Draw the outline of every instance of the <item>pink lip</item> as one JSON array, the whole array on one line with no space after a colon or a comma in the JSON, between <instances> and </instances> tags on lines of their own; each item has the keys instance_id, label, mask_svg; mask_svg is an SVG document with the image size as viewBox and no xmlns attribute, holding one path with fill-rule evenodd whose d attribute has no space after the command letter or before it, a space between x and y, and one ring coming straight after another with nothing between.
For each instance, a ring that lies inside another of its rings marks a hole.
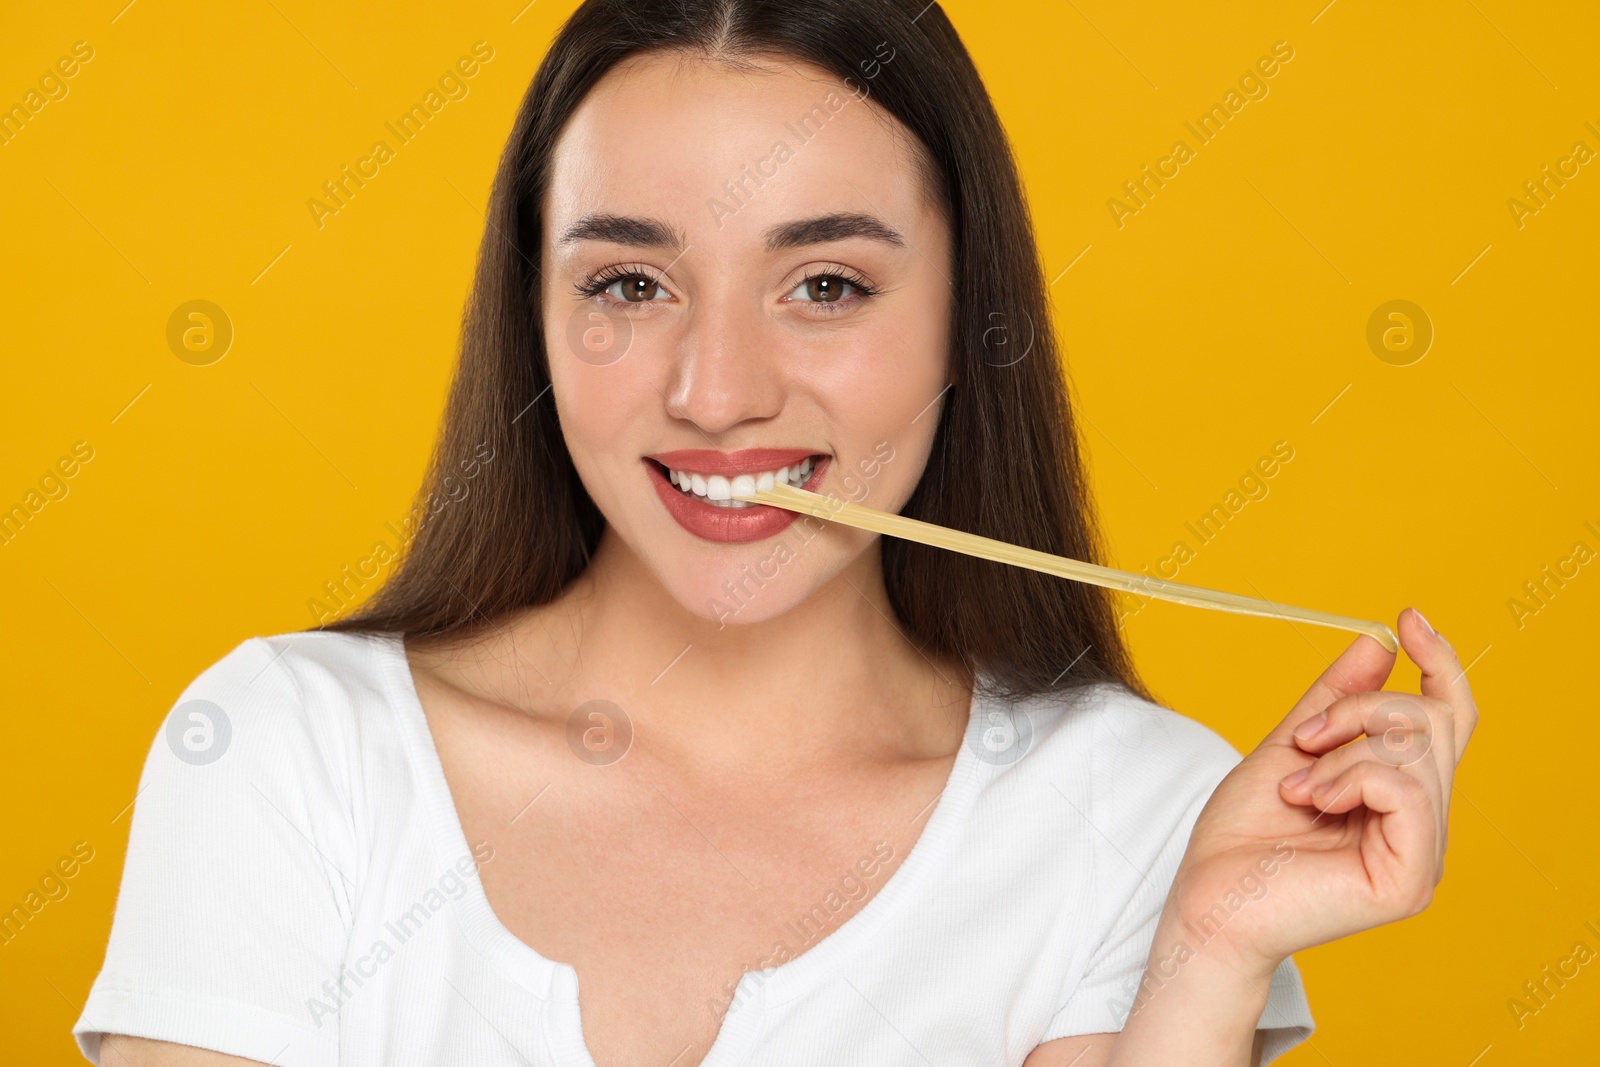
<instances>
[{"instance_id":1,"label":"pink lip","mask_svg":"<svg viewBox=\"0 0 1600 1067\"><path fill-rule=\"evenodd\" d=\"M698 449L679 450L646 456L671 470L681 470L708 475L716 474L731 477L741 474L753 474L792 465L810 456L824 454L800 449L751 448L732 452Z\"/></svg>"},{"instance_id":2,"label":"pink lip","mask_svg":"<svg viewBox=\"0 0 1600 1067\"><path fill-rule=\"evenodd\" d=\"M660 463L671 463L673 469L684 469L710 474L725 472L729 475L788 466L814 453L792 450L752 449L734 453L694 450L664 453L641 460L654 489L668 512L685 530L704 540L721 543L739 543L763 540L779 534L800 516L786 509L759 504L740 509L722 508L693 498L672 484ZM815 493L831 462L831 457L823 456L815 462L813 473L802 488Z\"/></svg>"}]
</instances>

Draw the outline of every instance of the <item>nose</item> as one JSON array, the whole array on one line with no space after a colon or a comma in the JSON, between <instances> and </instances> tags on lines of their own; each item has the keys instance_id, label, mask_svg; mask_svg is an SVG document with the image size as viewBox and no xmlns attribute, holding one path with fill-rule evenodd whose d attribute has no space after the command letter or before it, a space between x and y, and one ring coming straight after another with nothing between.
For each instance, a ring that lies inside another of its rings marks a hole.
<instances>
[{"instance_id":1,"label":"nose","mask_svg":"<svg viewBox=\"0 0 1600 1067\"><path fill-rule=\"evenodd\" d=\"M670 416L694 423L708 436L713 437L747 420L770 418L782 411L787 389L781 351L784 344L760 308L735 295L724 294L695 306L677 343L668 381L662 393Z\"/></svg>"}]
</instances>

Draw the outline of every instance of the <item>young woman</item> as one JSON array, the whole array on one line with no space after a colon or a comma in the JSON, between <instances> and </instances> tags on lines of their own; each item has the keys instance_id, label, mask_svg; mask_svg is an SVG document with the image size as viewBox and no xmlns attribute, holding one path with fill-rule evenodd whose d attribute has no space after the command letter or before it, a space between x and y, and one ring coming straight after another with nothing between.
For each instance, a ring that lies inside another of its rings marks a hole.
<instances>
[{"instance_id":1,"label":"young woman","mask_svg":"<svg viewBox=\"0 0 1600 1067\"><path fill-rule=\"evenodd\" d=\"M1106 591L728 499L733 486L777 481L1083 560L1101 556L1025 203L1001 125L961 42L937 5L917 0L679 0L655 6L587 0L560 33L526 95L496 178L457 374L415 538L388 584L355 616L318 630L245 641L186 689L146 762L107 959L75 1031L85 1055L113 1065L658 1064L1240 1065L1271 1060L1309 1035L1312 1020L1291 952L1420 911L1441 876L1451 776L1477 716L1455 652L1412 610L1397 621L1423 693L1381 692L1395 658L1366 636L1352 643L1246 758L1209 728L1157 704L1129 663Z\"/></svg>"}]
</instances>

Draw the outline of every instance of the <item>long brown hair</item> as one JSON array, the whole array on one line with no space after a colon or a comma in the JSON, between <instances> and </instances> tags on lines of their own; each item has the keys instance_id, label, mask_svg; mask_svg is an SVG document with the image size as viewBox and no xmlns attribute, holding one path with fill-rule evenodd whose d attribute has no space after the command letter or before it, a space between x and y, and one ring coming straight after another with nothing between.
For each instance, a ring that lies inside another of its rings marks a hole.
<instances>
[{"instance_id":1,"label":"long brown hair","mask_svg":"<svg viewBox=\"0 0 1600 1067\"><path fill-rule=\"evenodd\" d=\"M418 501L434 502L388 582L355 613L317 629L463 637L518 609L550 602L587 566L605 524L568 455L556 417L540 313L541 211L558 134L588 92L619 60L650 51L700 52L732 61L767 56L810 62L857 87L917 136L930 192L943 208L953 235L952 388L948 389L927 468L901 515L1082 560L1101 562L1102 548L1048 307L1042 267L1011 148L988 94L960 38L936 2L910 0L667 0L639 13L627 0L585 0L560 30L523 99L493 183L485 232L463 323L460 358L436 448ZM880 539L887 594L905 634L922 652L951 657L990 678L990 691L1012 698L1112 681L1150 700L1119 634L1110 591L892 538ZM492 470L456 499L462 466L473 456L492 456Z\"/></svg>"}]
</instances>

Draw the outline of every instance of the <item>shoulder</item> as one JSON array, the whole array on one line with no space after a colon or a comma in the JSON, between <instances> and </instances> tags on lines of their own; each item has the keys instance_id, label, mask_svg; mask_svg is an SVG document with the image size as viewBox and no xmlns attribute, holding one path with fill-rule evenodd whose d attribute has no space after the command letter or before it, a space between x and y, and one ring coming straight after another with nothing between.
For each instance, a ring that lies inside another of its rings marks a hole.
<instances>
[{"instance_id":1,"label":"shoulder","mask_svg":"<svg viewBox=\"0 0 1600 1067\"><path fill-rule=\"evenodd\" d=\"M327 712L364 697L385 695L390 682L387 672L392 636L308 631L248 638L201 671L180 694L178 706L189 700L214 701L231 717L235 713L253 720L293 720Z\"/></svg>"},{"instance_id":2,"label":"shoulder","mask_svg":"<svg viewBox=\"0 0 1600 1067\"><path fill-rule=\"evenodd\" d=\"M1068 760L1092 764L1109 771L1133 762L1149 770L1196 771L1232 768L1243 756L1227 739L1200 721L1135 694L1121 683L1101 683L1059 693L1039 694L1011 704L1013 717L1025 716L1036 735L1038 748L1051 752L1051 761Z\"/></svg>"},{"instance_id":3,"label":"shoulder","mask_svg":"<svg viewBox=\"0 0 1600 1067\"><path fill-rule=\"evenodd\" d=\"M355 918L368 899L380 902L405 836L418 822L389 798L408 789L394 708L383 686L398 650L375 637L309 632L248 638L208 665L184 688L153 738L133 804L127 850L104 964L75 1030L85 1052L92 1052L105 1032L151 1037L233 1053L255 1061L273 1060L294 1042L301 1063L334 1063L337 1038L303 1025L306 997L343 966ZM388 838L373 832L380 819L395 828Z\"/></svg>"},{"instance_id":4,"label":"shoulder","mask_svg":"<svg viewBox=\"0 0 1600 1067\"><path fill-rule=\"evenodd\" d=\"M320 693L364 689L373 690L381 686L385 657L398 637L392 634L365 634L319 631L299 631L247 638L200 673L190 687L225 686L242 695L261 684L281 695L288 689L303 694L312 689Z\"/></svg>"},{"instance_id":5,"label":"shoulder","mask_svg":"<svg viewBox=\"0 0 1600 1067\"><path fill-rule=\"evenodd\" d=\"M216 765L235 772L250 768L270 772L273 778L307 778L359 759L358 748L373 736L373 719L388 719L394 691L393 635L366 635L311 631L247 638L200 672L177 697L154 740L145 769L146 776L177 773L180 768ZM207 780L186 775L197 787Z\"/></svg>"},{"instance_id":6,"label":"shoulder","mask_svg":"<svg viewBox=\"0 0 1600 1067\"><path fill-rule=\"evenodd\" d=\"M1058 791L1081 798L1103 814L1114 811L1135 822L1172 824L1194 814L1243 756L1233 744L1203 722L1137 695L1119 683L1102 683L1063 692L1037 695L1009 705L1019 728L1032 730L1031 750L1018 766L1032 764L1034 774L1047 776Z\"/></svg>"},{"instance_id":7,"label":"shoulder","mask_svg":"<svg viewBox=\"0 0 1600 1067\"><path fill-rule=\"evenodd\" d=\"M389 675L398 654L391 637L307 632L247 638L200 672L179 695L150 743L132 810L128 862L134 883L170 891L173 880L189 874L197 884L225 880L237 895L257 884L286 887L289 870L301 863L301 887L321 880L342 899L355 886L375 814L391 810L378 792L404 790L412 780Z\"/></svg>"}]
</instances>

